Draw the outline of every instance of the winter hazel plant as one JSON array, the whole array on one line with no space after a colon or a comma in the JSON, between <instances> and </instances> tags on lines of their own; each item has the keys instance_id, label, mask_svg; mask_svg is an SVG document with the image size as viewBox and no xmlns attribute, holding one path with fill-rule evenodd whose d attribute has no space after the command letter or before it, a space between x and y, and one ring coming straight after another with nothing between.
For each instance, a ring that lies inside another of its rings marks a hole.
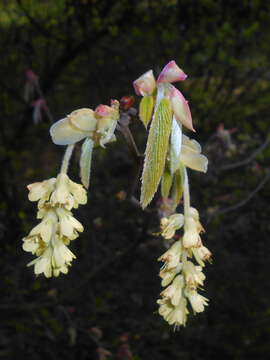
<instances>
[{"instance_id":1,"label":"winter hazel plant","mask_svg":"<svg viewBox=\"0 0 270 360\"><path fill-rule=\"evenodd\" d=\"M203 286L205 278L203 271L206 261L211 261L211 253L202 243L201 235L205 231L201 224L198 210L191 206L188 173L188 169L203 172L207 171L208 160L201 152L200 144L183 133L183 129L194 131L189 104L182 94L172 83L185 80L188 76L171 60L161 72L156 80L151 69L133 82L135 93L142 97L139 107L139 117L145 127L149 129L143 167L140 203L143 209L151 202L160 184L163 203L167 203L167 209L160 221L161 236L166 240L167 251L157 259L163 263L159 273L163 289L158 300L159 314L171 325L178 327L186 324L187 317L191 310L194 314L203 312L209 301L199 293ZM35 275L44 274L47 278L67 273L75 256L68 247L71 241L75 240L84 229L82 225L74 216L72 210L86 203L91 169L92 154L95 147L105 147L116 139L114 132L123 129L131 115L135 114L132 98L122 97L121 104L116 100L112 100L110 106L100 105L94 110L87 108L78 109L52 125L50 131L53 142L58 145L67 145L60 171L57 177L28 185L29 200L37 202L37 217L40 221L23 240L23 249L37 257L27 265L34 266ZM72 181L67 174L69 163L75 144L81 140L80 176L82 185ZM183 203L183 211L179 214L178 209ZM175 234L180 229L182 234Z\"/></svg>"}]
</instances>

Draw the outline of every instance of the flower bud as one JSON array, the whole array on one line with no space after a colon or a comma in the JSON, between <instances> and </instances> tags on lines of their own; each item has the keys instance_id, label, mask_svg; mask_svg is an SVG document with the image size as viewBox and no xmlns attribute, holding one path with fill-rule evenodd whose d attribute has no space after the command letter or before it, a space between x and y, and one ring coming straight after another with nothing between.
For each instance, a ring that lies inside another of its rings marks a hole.
<instances>
[{"instance_id":1,"label":"flower bud","mask_svg":"<svg viewBox=\"0 0 270 360\"><path fill-rule=\"evenodd\" d=\"M107 117L112 115L115 110L111 107L107 105L105 105L101 104L97 106L95 110L95 115L101 117Z\"/></svg>"},{"instance_id":2,"label":"flower bud","mask_svg":"<svg viewBox=\"0 0 270 360\"><path fill-rule=\"evenodd\" d=\"M155 89L156 87L156 81L154 77L153 72L154 71L150 70L149 71L145 73L136 80L133 83L134 88L137 95L145 96L146 95L151 95Z\"/></svg>"},{"instance_id":3,"label":"flower bud","mask_svg":"<svg viewBox=\"0 0 270 360\"><path fill-rule=\"evenodd\" d=\"M44 202L48 200L51 194L55 187L56 178L51 178L51 179L40 182L33 183L28 185L27 187L29 191L28 197L30 201L36 201L41 200Z\"/></svg>"},{"instance_id":4,"label":"flower bud","mask_svg":"<svg viewBox=\"0 0 270 360\"><path fill-rule=\"evenodd\" d=\"M120 100L120 105L123 110L127 110L131 108L129 107L132 107L134 103L134 97L132 96L123 96Z\"/></svg>"},{"instance_id":5,"label":"flower bud","mask_svg":"<svg viewBox=\"0 0 270 360\"><path fill-rule=\"evenodd\" d=\"M193 309L195 313L203 312L205 306L208 306L208 299L197 293L197 291L193 289L186 289L185 294L189 300Z\"/></svg>"},{"instance_id":6,"label":"flower bud","mask_svg":"<svg viewBox=\"0 0 270 360\"><path fill-rule=\"evenodd\" d=\"M176 230L181 228L183 226L184 222L184 216L181 214L176 214L172 215L168 218L162 218L161 221L161 226L162 236L166 239L171 239L175 234Z\"/></svg>"},{"instance_id":7,"label":"flower bud","mask_svg":"<svg viewBox=\"0 0 270 360\"><path fill-rule=\"evenodd\" d=\"M190 216L188 216L185 221L185 230L183 238L183 246L186 248L197 247L201 246L201 240L200 236L198 232L197 225L196 221Z\"/></svg>"},{"instance_id":8,"label":"flower bud","mask_svg":"<svg viewBox=\"0 0 270 360\"><path fill-rule=\"evenodd\" d=\"M210 261L212 256L212 254L209 250L209 249L204 246L199 246L201 247L197 248L197 252L199 256L203 261L208 261L206 260Z\"/></svg>"},{"instance_id":9,"label":"flower bud","mask_svg":"<svg viewBox=\"0 0 270 360\"><path fill-rule=\"evenodd\" d=\"M171 247L170 249L166 251L163 255L158 258L158 261L161 261L166 262L166 268L169 269L177 267L178 263L179 264L182 248L181 241L176 241Z\"/></svg>"},{"instance_id":10,"label":"flower bud","mask_svg":"<svg viewBox=\"0 0 270 360\"><path fill-rule=\"evenodd\" d=\"M167 82L170 83L178 81L184 81L187 77L187 76L183 71L183 70L179 68L175 61L170 61L163 69L159 75L157 82L158 84Z\"/></svg>"},{"instance_id":11,"label":"flower bud","mask_svg":"<svg viewBox=\"0 0 270 360\"><path fill-rule=\"evenodd\" d=\"M205 281L205 276L202 271L202 267L200 266L195 266L191 261L187 261L183 266L183 272L185 275L186 283L189 288L196 288L200 285L203 285L204 279Z\"/></svg>"},{"instance_id":12,"label":"flower bud","mask_svg":"<svg viewBox=\"0 0 270 360\"><path fill-rule=\"evenodd\" d=\"M176 276L171 285L166 288L166 289L162 291L160 295L165 298L169 298L172 304L172 305L177 306L179 303L182 296L182 290L184 286L184 279L182 275L177 275L179 276Z\"/></svg>"}]
</instances>

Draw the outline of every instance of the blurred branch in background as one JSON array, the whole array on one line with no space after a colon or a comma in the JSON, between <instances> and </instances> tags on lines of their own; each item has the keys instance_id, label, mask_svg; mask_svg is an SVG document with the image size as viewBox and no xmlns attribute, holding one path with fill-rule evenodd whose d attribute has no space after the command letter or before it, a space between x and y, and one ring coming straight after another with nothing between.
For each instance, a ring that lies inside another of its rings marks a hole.
<instances>
[{"instance_id":1,"label":"blurred branch in background","mask_svg":"<svg viewBox=\"0 0 270 360\"><path fill-rule=\"evenodd\" d=\"M268 134L264 142L248 157L243 160L235 162L235 163L225 165L221 166L219 170L223 171L226 170L230 170L247 165L253 161L257 156L267 148L270 143L270 135Z\"/></svg>"}]
</instances>

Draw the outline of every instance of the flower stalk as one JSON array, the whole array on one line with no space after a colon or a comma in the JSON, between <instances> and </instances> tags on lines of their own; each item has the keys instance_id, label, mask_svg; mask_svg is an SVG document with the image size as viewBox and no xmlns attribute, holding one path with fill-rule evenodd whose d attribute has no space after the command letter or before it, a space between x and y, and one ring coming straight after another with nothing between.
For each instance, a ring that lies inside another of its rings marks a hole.
<instances>
[{"instance_id":1,"label":"flower stalk","mask_svg":"<svg viewBox=\"0 0 270 360\"><path fill-rule=\"evenodd\" d=\"M70 144L72 145L68 145L65 152L62 162L61 166L60 173L62 173L66 174L68 170L70 160L73 152L74 146L74 144Z\"/></svg>"}]
</instances>

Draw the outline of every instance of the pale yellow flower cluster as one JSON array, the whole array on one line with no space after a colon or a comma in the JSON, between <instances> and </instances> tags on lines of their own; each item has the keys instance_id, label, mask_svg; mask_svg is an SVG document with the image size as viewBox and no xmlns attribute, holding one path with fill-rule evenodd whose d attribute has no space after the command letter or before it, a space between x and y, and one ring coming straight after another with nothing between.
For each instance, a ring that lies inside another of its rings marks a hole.
<instances>
[{"instance_id":1,"label":"pale yellow flower cluster","mask_svg":"<svg viewBox=\"0 0 270 360\"><path fill-rule=\"evenodd\" d=\"M66 274L71 263L75 256L67 246L70 242L78 237L78 233L83 231L83 227L81 223L74 218L71 209L78 208L79 204L86 204L87 200L87 195L83 186L72 181L69 178L66 173L60 173L57 177L28 185L29 193L28 197L30 201L38 201L38 211L37 218L42 221L30 231L29 235L23 239L23 249L38 257L27 265L29 266L34 265L34 271L36 275L44 273L45 277L59 276L60 272Z\"/></svg>"},{"instance_id":2,"label":"pale yellow flower cluster","mask_svg":"<svg viewBox=\"0 0 270 360\"><path fill-rule=\"evenodd\" d=\"M206 260L210 260L211 254L209 250L202 245L200 234L204 230L199 220L199 212L194 208L189 207L186 211L184 215L180 214L171 215L170 217L161 219L161 224L162 236L166 239L170 239L174 236L176 231L184 225L184 234L182 238L174 243L158 260L164 262L159 274L162 279L162 286L167 288L161 292L161 298L157 302L159 305L159 314L171 325L178 326L186 324L187 316L189 314L188 305L189 303L194 313L203 312L208 300L197 292L198 288L202 288L206 276L202 272ZM194 256L199 265L196 265L188 259Z\"/></svg>"}]
</instances>

